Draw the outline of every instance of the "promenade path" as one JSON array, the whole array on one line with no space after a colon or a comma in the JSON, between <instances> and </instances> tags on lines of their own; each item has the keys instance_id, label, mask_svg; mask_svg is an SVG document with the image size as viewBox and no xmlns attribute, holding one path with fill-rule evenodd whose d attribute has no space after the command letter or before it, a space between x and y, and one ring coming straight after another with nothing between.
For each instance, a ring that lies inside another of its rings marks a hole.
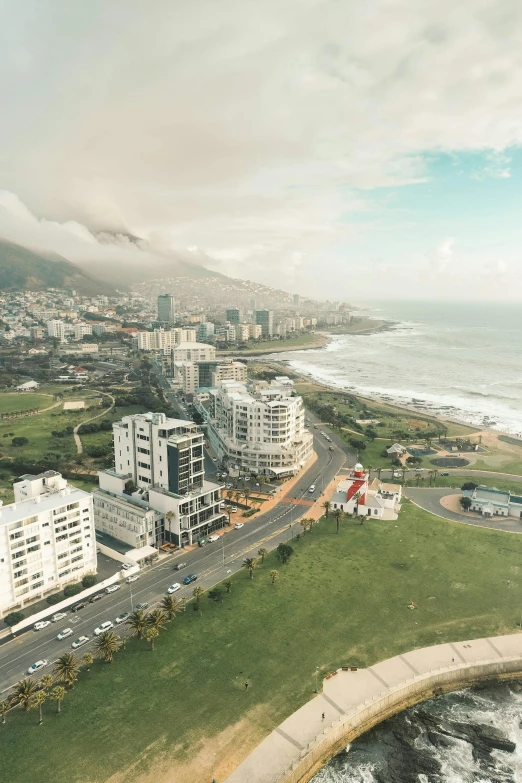
<instances>
[{"instance_id":1,"label":"promenade path","mask_svg":"<svg viewBox=\"0 0 522 783\"><path fill-rule=\"evenodd\" d=\"M289 717L258 745L227 779L226 783L298 783L307 781L333 756L349 742L382 720L409 706L432 696L442 690L454 690L489 677L514 677L522 673L522 633L445 644L414 650L380 662L366 669L350 670L348 666L338 670L323 680L322 691Z\"/></svg>"},{"instance_id":2,"label":"promenade path","mask_svg":"<svg viewBox=\"0 0 522 783\"><path fill-rule=\"evenodd\" d=\"M98 393L108 397L111 399L111 405L100 413L91 418L81 422L74 428L73 433L74 438L77 449L77 453L80 454L83 452L83 446L78 432L81 426L91 422L104 416L108 413L113 409L115 405L115 401L114 397L110 394L106 392L98 392Z\"/></svg>"}]
</instances>

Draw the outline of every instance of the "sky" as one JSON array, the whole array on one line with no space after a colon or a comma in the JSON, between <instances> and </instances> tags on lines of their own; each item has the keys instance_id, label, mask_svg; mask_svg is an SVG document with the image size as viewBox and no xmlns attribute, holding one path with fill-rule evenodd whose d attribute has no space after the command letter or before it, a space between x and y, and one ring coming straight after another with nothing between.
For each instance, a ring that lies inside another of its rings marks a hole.
<instances>
[{"instance_id":1,"label":"sky","mask_svg":"<svg viewBox=\"0 0 522 783\"><path fill-rule=\"evenodd\" d=\"M521 301L522 297L522 225L520 220L522 159L522 5L515 0L360 0L190 0L119 0L72 3L61 0L0 0L0 106L0 237L55 251L93 267L116 258L150 265L170 252L233 276L251 279L305 295L354 301L390 298ZM140 236L144 243L133 246L125 234Z\"/></svg>"}]
</instances>

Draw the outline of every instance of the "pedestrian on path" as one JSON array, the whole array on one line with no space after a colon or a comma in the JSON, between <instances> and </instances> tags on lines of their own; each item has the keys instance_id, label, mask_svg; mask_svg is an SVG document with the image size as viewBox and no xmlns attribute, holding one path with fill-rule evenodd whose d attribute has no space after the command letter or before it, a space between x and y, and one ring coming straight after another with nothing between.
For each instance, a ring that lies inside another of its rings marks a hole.
<instances>
[{"instance_id":1,"label":"pedestrian on path","mask_svg":"<svg viewBox=\"0 0 522 783\"><path fill-rule=\"evenodd\" d=\"M325 718L325 714L323 711L322 716L322 720L323 722Z\"/></svg>"},{"instance_id":2,"label":"pedestrian on path","mask_svg":"<svg viewBox=\"0 0 522 783\"><path fill-rule=\"evenodd\" d=\"M248 690L249 684L247 680L245 683L245 691Z\"/></svg>"}]
</instances>

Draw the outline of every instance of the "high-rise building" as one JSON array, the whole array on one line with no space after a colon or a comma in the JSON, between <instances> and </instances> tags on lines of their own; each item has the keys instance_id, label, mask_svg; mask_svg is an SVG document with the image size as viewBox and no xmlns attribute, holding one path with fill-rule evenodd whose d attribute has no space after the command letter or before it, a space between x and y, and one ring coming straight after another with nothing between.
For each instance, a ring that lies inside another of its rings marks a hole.
<instances>
[{"instance_id":1,"label":"high-rise building","mask_svg":"<svg viewBox=\"0 0 522 783\"><path fill-rule=\"evenodd\" d=\"M251 297L250 300L249 305L250 303L250 310L253 312L251 313L255 313L256 307L256 299L255 297Z\"/></svg>"},{"instance_id":2,"label":"high-rise building","mask_svg":"<svg viewBox=\"0 0 522 783\"><path fill-rule=\"evenodd\" d=\"M262 337L268 338L272 336L274 332L273 325L273 311L266 309L258 310L255 312L256 324L262 326Z\"/></svg>"},{"instance_id":3,"label":"high-rise building","mask_svg":"<svg viewBox=\"0 0 522 783\"><path fill-rule=\"evenodd\" d=\"M15 502L0 509L0 561L3 565L0 569L0 609L2 613L61 588L71 582L77 582L88 573L96 573L97 562L92 495L68 484L61 474L51 470L38 475L23 475L13 485Z\"/></svg>"},{"instance_id":4,"label":"high-rise building","mask_svg":"<svg viewBox=\"0 0 522 783\"><path fill-rule=\"evenodd\" d=\"M234 325L238 325L241 321L241 313L240 309L236 308L226 309L226 319L230 324Z\"/></svg>"},{"instance_id":5,"label":"high-rise building","mask_svg":"<svg viewBox=\"0 0 522 783\"><path fill-rule=\"evenodd\" d=\"M81 340L86 335L92 335L92 325L85 323L78 323L73 326L73 332L75 340Z\"/></svg>"},{"instance_id":6,"label":"high-rise building","mask_svg":"<svg viewBox=\"0 0 522 783\"><path fill-rule=\"evenodd\" d=\"M158 321L168 324L174 324L176 320L175 315L175 306L174 297L170 294L162 294L158 296Z\"/></svg>"},{"instance_id":7,"label":"high-rise building","mask_svg":"<svg viewBox=\"0 0 522 783\"><path fill-rule=\"evenodd\" d=\"M53 339L57 339L61 343L65 342L65 326L63 320L54 319L47 322L47 330L49 338Z\"/></svg>"},{"instance_id":8,"label":"high-rise building","mask_svg":"<svg viewBox=\"0 0 522 783\"><path fill-rule=\"evenodd\" d=\"M294 294L293 297L293 304L295 308L298 308L300 303L300 298L299 294Z\"/></svg>"}]
</instances>

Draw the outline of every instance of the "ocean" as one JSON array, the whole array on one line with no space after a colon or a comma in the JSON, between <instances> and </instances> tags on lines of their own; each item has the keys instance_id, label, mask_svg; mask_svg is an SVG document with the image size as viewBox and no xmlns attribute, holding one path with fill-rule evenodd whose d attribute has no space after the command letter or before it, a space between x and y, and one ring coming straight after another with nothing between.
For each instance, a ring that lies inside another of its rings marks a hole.
<instances>
[{"instance_id":1,"label":"ocean","mask_svg":"<svg viewBox=\"0 0 522 783\"><path fill-rule=\"evenodd\" d=\"M395 325L389 330L369 335L334 335L327 348L276 354L298 371L333 386L371 397L414 407L418 410L460 421L482 428L489 427L522 436L522 306L517 304L473 303L394 302L390 303L375 303L360 315L394 321Z\"/></svg>"}]
</instances>

